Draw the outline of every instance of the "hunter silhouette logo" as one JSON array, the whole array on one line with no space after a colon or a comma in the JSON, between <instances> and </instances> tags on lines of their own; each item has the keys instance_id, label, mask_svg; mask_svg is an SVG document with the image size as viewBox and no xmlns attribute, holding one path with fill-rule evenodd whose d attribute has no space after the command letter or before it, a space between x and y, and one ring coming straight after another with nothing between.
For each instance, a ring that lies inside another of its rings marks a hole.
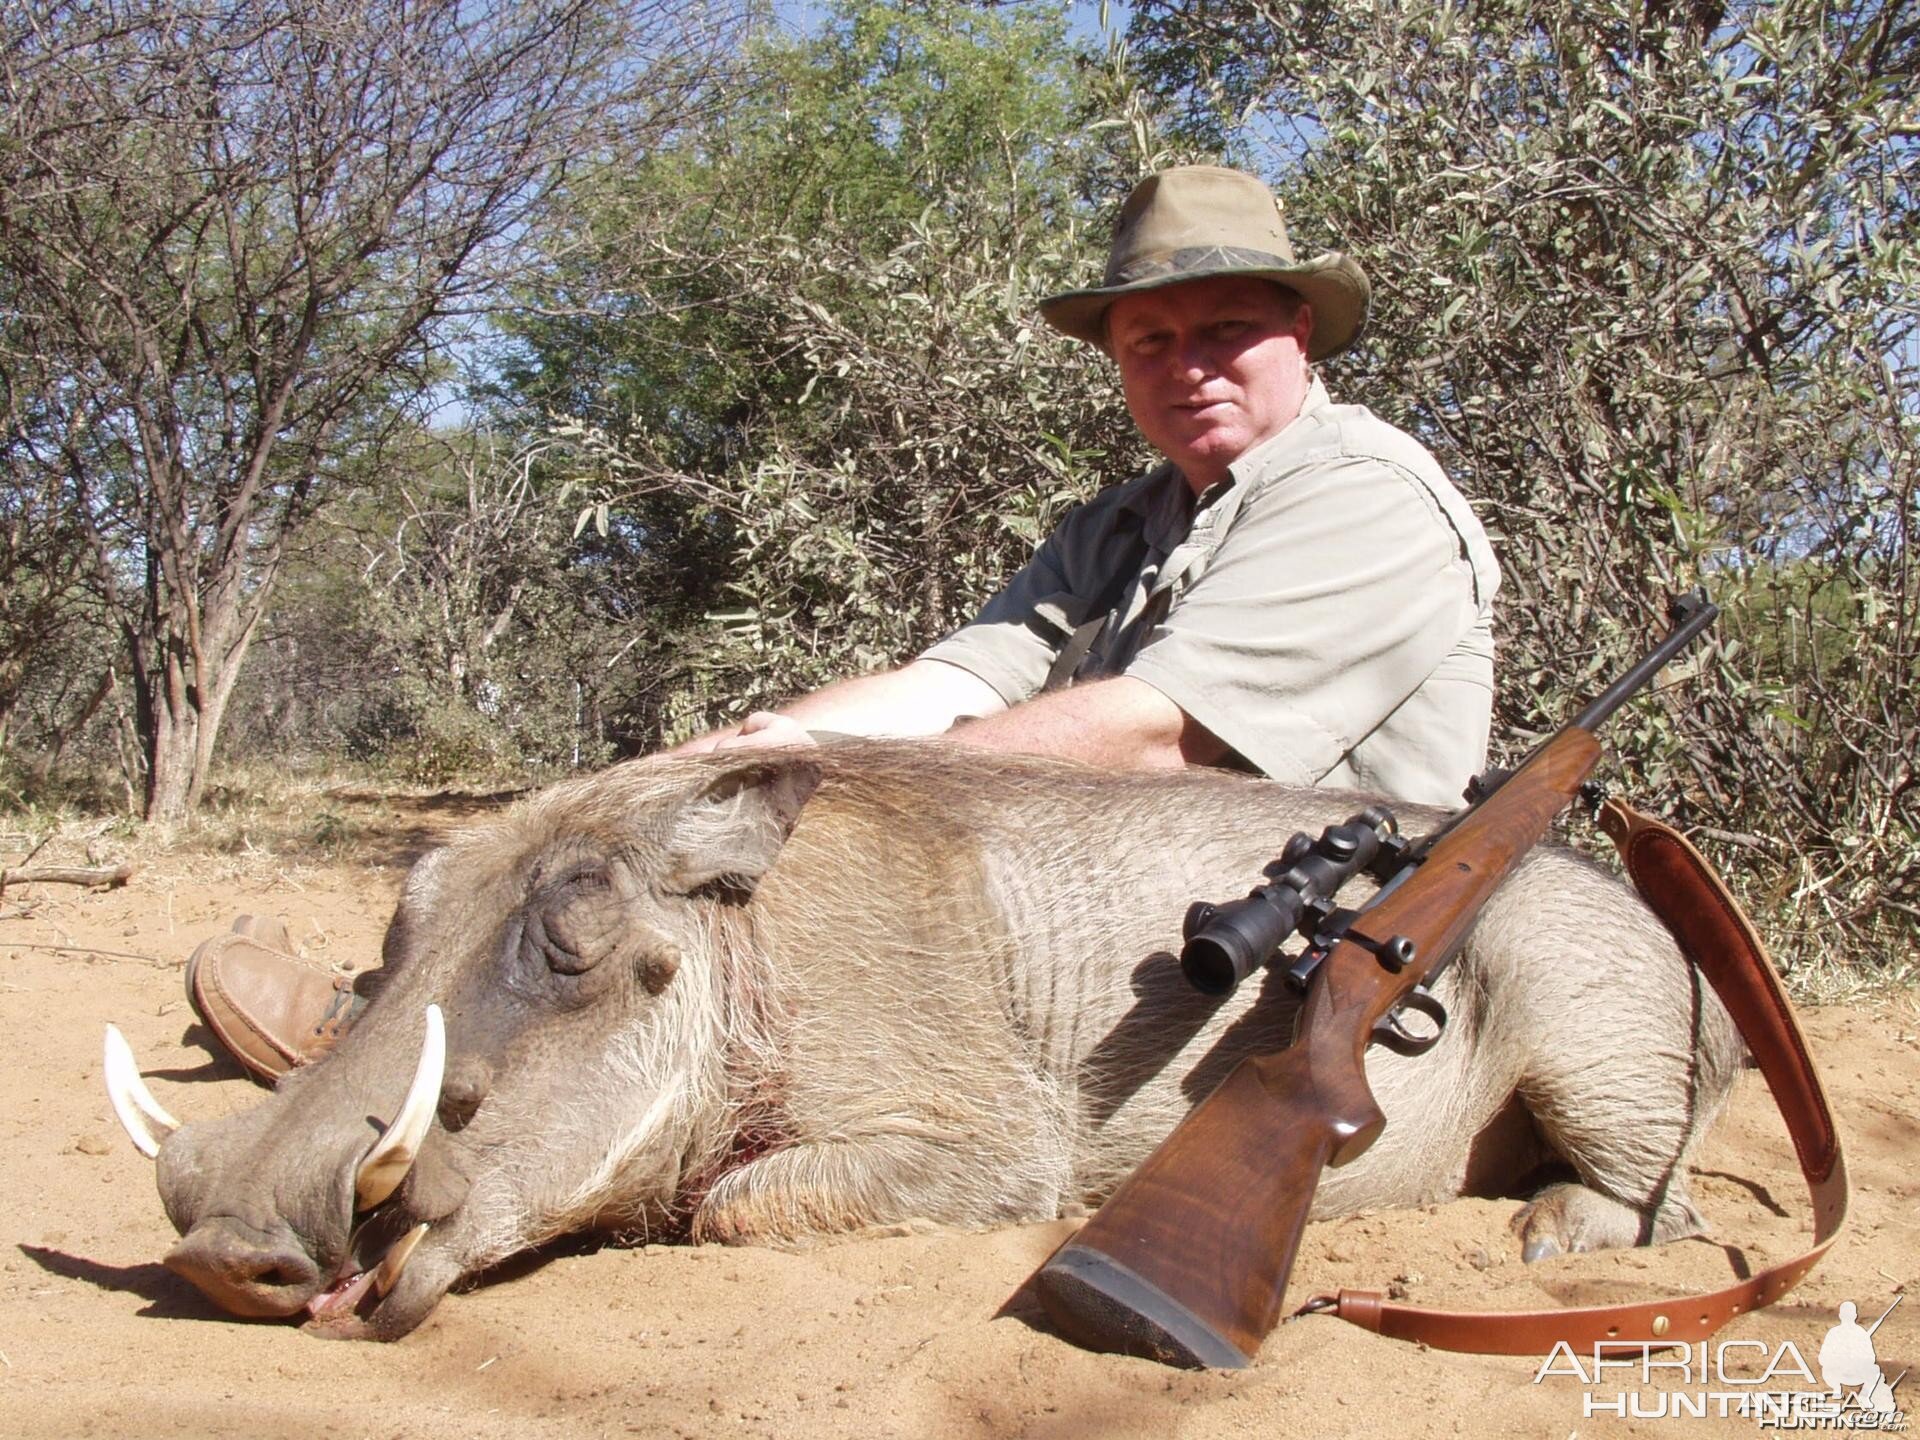
<instances>
[{"instance_id":1,"label":"hunter silhouette logo","mask_svg":"<svg viewBox=\"0 0 1920 1440\"><path fill-rule=\"evenodd\" d=\"M1839 1322L1829 1330L1819 1349L1818 1362L1822 1379L1833 1393L1852 1390L1851 1399L1860 1411L1886 1415L1897 1414L1893 1391L1906 1373L1905 1369L1889 1383L1877 1361L1872 1336L1905 1296L1898 1296L1871 1326L1863 1327L1856 1322L1857 1310L1853 1300L1843 1301L1838 1310Z\"/></svg>"},{"instance_id":2,"label":"hunter silhouette logo","mask_svg":"<svg viewBox=\"0 0 1920 1440\"><path fill-rule=\"evenodd\" d=\"M1532 1383L1541 1384L1548 1376L1566 1376L1588 1387L1582 1395L1583 1419L1605 1414L1637 1419L1747 1416L1761 1429L1905 1432L1909 1423L1895 1393L1908 1370L1888 1378L1875 1346L1875 1334L1906 1297L1899 1294L1871 1325L1860 1325L1854 1301L1843 1301L1816 1354L1818 1374L1792 1339L1772 1345L1756 1339L1731 1339L1679 1347L1649 1339L1639 1354L1625 1355L1620 1341L1598 1344L1586 1358L1561 1341L1537 1370ZM1609 1382L1638 1383L1637 1389L1600 1389Z\"/></svg>"}]
</instances>

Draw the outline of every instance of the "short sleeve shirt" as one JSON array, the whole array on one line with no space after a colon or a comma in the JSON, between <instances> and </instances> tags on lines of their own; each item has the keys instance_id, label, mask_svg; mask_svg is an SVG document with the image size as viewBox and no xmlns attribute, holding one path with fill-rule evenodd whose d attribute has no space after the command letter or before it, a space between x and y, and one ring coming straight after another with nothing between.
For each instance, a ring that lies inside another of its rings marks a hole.
<instances>
[{"instance_id":1,"label":"short sleeve shirt","mask_svg":"<svg viewBox=\"0 0 1920 1440\"><path fill-rule=\"evenodd\" d=\"M1363 789L1410 801L1454 806L1467 779L1484 766L1492 703L1492 601L1500 579L1491 548L1471 509L1424 446L1362 407L1334 404L1316 378L1296 420L1232 464L1229 475L1197 500L1181 471L1169 464L1096 496L1067 515L1031 559L973 620L924 654L974 673L1012 706L1037 695L1074 630L1106 613L1106 624L1074 677L1127 674L1153 686L1227 745L1245 765L1282 781Z\"/></svg>"}]
</instances>

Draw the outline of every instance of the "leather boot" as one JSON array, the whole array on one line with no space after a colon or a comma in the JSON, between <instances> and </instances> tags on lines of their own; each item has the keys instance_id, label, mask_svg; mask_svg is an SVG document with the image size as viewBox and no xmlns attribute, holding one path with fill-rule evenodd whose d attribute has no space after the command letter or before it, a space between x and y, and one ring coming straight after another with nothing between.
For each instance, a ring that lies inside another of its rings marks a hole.
<instances>
[{"instance_id":1,"label":"leather boot","mask_svg":"<svg viewBox=\"0 0 1920 1440\"><path fill-rule=\"evenodd\" d=\"M365 1002L355 993L353 977L335 975L291 954L292 942L280 921L241 915L232 932L206 941L193 954L186 967L187 995L197 1015L237 1061L254 1077L270 1084L291 1068L313 1062L331 1052Z\"/></svg>"}]
</instances>

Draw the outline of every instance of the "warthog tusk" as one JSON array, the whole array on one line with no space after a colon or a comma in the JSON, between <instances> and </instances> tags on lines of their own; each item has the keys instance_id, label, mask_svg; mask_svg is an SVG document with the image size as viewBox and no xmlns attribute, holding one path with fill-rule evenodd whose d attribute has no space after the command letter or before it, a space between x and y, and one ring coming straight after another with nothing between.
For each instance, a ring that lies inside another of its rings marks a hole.
<instances>
[{"instance_id":1,"label":"warthog tusk","mask_svg":"<svg viewBox=\"0 0 1920 1440\"><path fill-rule=\"evenodd\" d=\"M426 1033L416 1073L395 1119L359 1164L355 1181L357 1207L369 1210L391 1196L411 1169L437 1110L444 1073L446 1048L443 1016L437 1004L426 1006Z\"/></svg>"},{"instance_id":2,"label":"warthog tusk","mask_svg":"<svg viewBox=\"0 0 1920 1440\"><path fill-rule=\"evenodd\" d=\"M422 1222L404 1235L391 1246L377 1267L374 1277L375 1291L381 1297L386 1296L397 1281L412 1252L430 1228L428 1223Z\"/></svg>"},{"instance_id":3,"label":"warthog tusk","mask_svg":"<svg viewBox=\"0 0 1920 1440\"><path fill-rule=\"evenodd\" d=\"M137 1149L149 1159L157 1157L159 1142L180 1128L179 1124L153 1097L144 1083L129 1045L118 1028L109 1023L105 1031L104 1074L110 1100L117 1116ZM159 1138L155 1139L154 1129L160 1130Z\"/></svg>"}]
</instances>

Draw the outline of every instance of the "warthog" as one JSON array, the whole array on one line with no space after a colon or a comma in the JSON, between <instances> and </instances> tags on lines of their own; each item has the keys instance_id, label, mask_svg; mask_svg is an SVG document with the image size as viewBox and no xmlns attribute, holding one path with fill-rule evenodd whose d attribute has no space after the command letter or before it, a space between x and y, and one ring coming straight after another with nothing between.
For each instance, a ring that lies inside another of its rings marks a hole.
<instances>
[{"instance_id":1,"label":"warthog","mask_svg":"<svg viewBox=\"0 0 1920 1440\"><path fill-rule=\"evenodd\" d=\"M158 1188L181 1238L166 1260L224 1308L249 1316L309 1315L322 1331L393 1339L415 1328L453 1283L525 1247L587 1227L730 1242L787 1244L917 1217L968 1228L1048 1218L1103 1197L1240 1057L1287 1043L1295 1004L1276 972L1224 1002L1189 989L1174 958L1187 902L1244 894L1294 829L1317 831L1354 813L1362 798L1197 771L1123 775L929 744L867 745L637 762L551 788L420 860L409 877L385 944L386 985L330 1059L288 1075L257 1109L173 1130L123 1053L109 1081L137 1139L158 1128ZM1699 1230L1684 1162L1728 1090L1741 1050L1724 1013L1641 902L1602 867L1561 847L1541 847L1496 895L1441 989L1453 1018L1440 1044L1418 1059L1374 1051L1368 1070L1389 1123L1365 1157L1324 1177L1314 1216L1505 1191L1557 1156L1575 1177L1540 1192L1516 1221L1526 1256L1673 1239ZM1402 830L1422 834L1441 816L1407 805Z\"/></svg>"}]
</instances>

